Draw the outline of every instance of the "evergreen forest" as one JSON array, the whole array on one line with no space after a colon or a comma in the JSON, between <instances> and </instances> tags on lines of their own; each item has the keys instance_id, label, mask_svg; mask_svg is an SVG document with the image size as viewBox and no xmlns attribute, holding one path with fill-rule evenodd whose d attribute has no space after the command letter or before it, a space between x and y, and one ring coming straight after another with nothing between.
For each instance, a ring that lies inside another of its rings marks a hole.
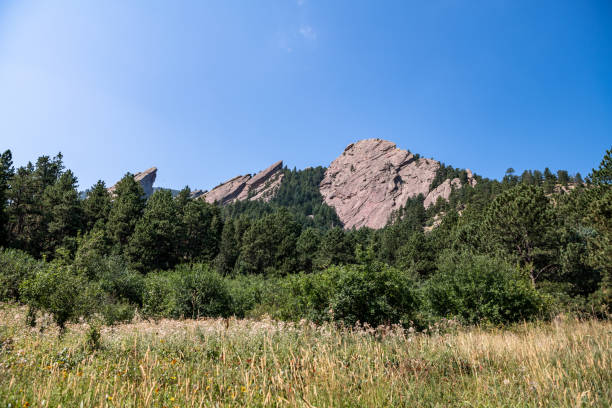
<instances>
[{"instance_id":1,"label":"evergreen forest","mask_svg":"<svg viewBox=\"0 0 612 408\"><path fill-rule=\"evenodd\" d=\"M35 162L15 168L10 149L0 155L0 301L28 305L28 322L34 325L41 311L50 315L61 330L69 322L98 317L108 325L131 320L136 313L145 318L254 317L267 315L275 319L294 321L332 322L345 326L398 324L423 329L443 319L456 319L462 323L499 325L554 316L561 312L606 318L612 298L612 153L609 149L588 176L549 169L526 171L519 175L511 168L500 181L477 176L478 184L454 190L448 201L440 200L426 211L422 196L415 197L390 218L386 228L346 230L332 207L325 205L318 189L326 168L284 169L284 181L271 201L242 201L222 207L191 197L188 186L175 195L170 190L158 189L148 198L129 172L120 180L112 196L101 180L81 195L76 174L64 166L62 155L39 157ZM466 171L442 165L431 187L450 177L466 178Z\"/></svg>"}]
</instances>

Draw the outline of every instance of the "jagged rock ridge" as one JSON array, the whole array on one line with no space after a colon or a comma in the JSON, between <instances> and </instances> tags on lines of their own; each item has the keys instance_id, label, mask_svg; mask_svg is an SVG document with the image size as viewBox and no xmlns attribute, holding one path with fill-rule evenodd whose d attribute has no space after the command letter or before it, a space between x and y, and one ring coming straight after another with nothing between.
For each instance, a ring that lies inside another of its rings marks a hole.
<instances>
[{"instance_id":1,"label":"jagged rock ridge","mask_svg":"<svg viewBox=\"0 0 612 408\"><path fill-rule=\"evenodd\" d=\"M325 203L334 208L346 228L360 227L381 228L387 224L392 213L406 204L407 200L421 194L425 197L424 206L427 208L436 203L439 198L448 200L452 191L462 187L460 178L447 179L431 190L431 186L440 167L440 163L432 159L420 158L405 150L398 149L394 143L378 139L367 139L349 145L339 157L331 163L319 185L319 189ZM268 202L275 196L283 180L283 162L279 161L254 175L249 174L235 177L221 184L210 191L196 190L191 192L191 198L205 200L210 203L216 202L225 205L241 200L262 200ZM156 166L134 175L134 179L141 184L147 197L153 193L157 170ZM466 170L468 183L473 187L477 181L470 170ZM109 189L113 195L117 184Z\"/></svg>"},{"instance_id":2,"label":"jagged rock ridge","mask_svg":"<svg viewBox=\"0 0 612 408\"><path fill-rule=\"evenodd\" d=\"M210 191L198 196L210 203L217 202L223 205L231 203L240 200L262 200L267 202L272 199L280 186L283 178L283 161L278 161L255 175L244 175L235 177L221 184Z\"/></svg>"},{"instance_id":3,"label":"jagged rock ridge","mask_svg":"<svg viewBox=\"0 0 612 408\"><path fill-rule=\"evenodd\" d=\"M134 175L134 180L139 182L143 188L143 189L147 198L153 194L153 185L155 181L156 177L157 169L156 167L152 167L142 172L139 172ZM108 190L111 195L114 195L114 192L117 186L117 183L108 189Z\"/></svg>"},{"instance_id":4,"label":"jagged rock ridge","mask_svg":"<svg viewBox=\"0 0 612 408\"><path fill-rule=\"evenodd\" d=\"M320 185L320 191L326 204L334 207L345 228L362 227L381 228L386 225L391 214L402 207L408 200L421 194L425 197L425 207L434 204L439 197L448 199L453 188L461 187L460 179L446 180L431 192L430 188L440 166L439 162L432 159L418 158L408 151L397 148L394 143L378 139L367 139L349 145L341 155L330 164ZM470 176L470 183L476 181Z\"/></svg>"}]
</instances>

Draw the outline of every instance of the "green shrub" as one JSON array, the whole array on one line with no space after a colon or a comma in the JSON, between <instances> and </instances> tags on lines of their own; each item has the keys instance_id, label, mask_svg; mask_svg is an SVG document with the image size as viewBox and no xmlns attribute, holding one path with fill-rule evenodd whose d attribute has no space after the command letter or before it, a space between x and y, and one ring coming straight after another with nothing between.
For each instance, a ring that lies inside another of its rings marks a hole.
<instances>
[{"instance_id":1,"label":"green shrub","mask_svg":"<svg viewBox=\"0 0 612 408\"><path fill-rule=\"evenodd\" d=\"M157 318L162 317L172 317L177 315L178 307L177 303L178 299L177 293L179 289L180 281L177 274L160 272L147 274L144 281L142 297L143 311L144 315Z\"/></svg>"},{"instance_id":2,"label":"green shrub","mask_svg":"<svg viewBox=\"0 0 612 408\"><path fill-rule=\"evenodd\" d=\"M28 279L35 275L37 270L41 268L43 264L24 252L12 249L0 250L0 301L16 301L20 299L19 294L19 287L23 281Z\"/></svg>"},{"instance_id":3,"label":"green shrub","mask_svg":"<svg viewBox=\"0 0 612 408\"><path fill-rule=\"evenodd\" d=\"M238 275L231 279L226 279L227 288L231 299L231 310L234 315L241 318L250 315L255 308L265 302L264 297L269 279L267 279L259 275Z\"/></svg>"},{"instance_id":4,"label":"green shrub","mask_svg":"<svg viewBox=\"0 0 612 408\"><path fill-rule=\"evenodd\" d=\"M425 290L427 302L432 313L438 317L457 317L468 323L478 323L486 321L496 324L513 322L530 319L543 312L545 303L544 298L532 285L526 273L502 260L484 255L476 255L468 253L454 254L450 252L444 252L438 262L438 271L428 282Z\"/></svg>"},{"instance_id":5,"label":"green shrub","mask_svg":"<svg viewBox=\"0 0 612 408\"><path fill-rule=\"evenodd\" d=\"M100 292L96 285L91 284L83 275L75 272L74 268L56 263L50 263L38 270L34 276L23 281L20 287L20 293L22 297L32 310L41 310L51 314L55 323L59 326L61 332L63 331L67 322L76 320L81 317L88 317L96 311L100 297Z\"/></svg>"},{"instance_id":6,"label":"green shrub","mask_svg":"<svg viewBox=\"0 0 612 408\"><path fill-rule=\"evenodd\" d=\"M420 305L417 283L410 273L378 262L368 264L337 267L339 269L336 293L332 299L331 306L334 318L348 325L353 325L359 322L369 324L373 326L398 323L409 324L416 319Z\"/></svg>"},{"instance_id":7,"label":"green shrub","mask_svg":"<svg viewBox=\"0 0 612 408\"><path fill-rule=\"evenodd\" d=\"M103 302L98 311L102 316L104 324L109 325L113 325L119 323L125 323L129 322L133 319L135 312L135 307L129 303L112 301Z\"/></svg>"},{"instance_id":8,"label":"green shrub","mask_svg":"<svg viewBox=\"0 0 612 408\"><path fill-rule=\"evenodd\" d=\"M363 264L332 267L320 273L295 275L287 278L283 285L286 291L284 304L280 305L282 318L297 320L303 318L318 322L334 320L350 326L360 322L375 326L383 324L408 323L417 317L420 304L416 282L411 274L378 262L370 262Z\"/></svg>"},{"instance_id":9,"label":"green shrub","mask_svg":"<svg viewBox=\"0 0 612 408\"><path fill-rule=\"evenodd\" d=\"M142 298L144 287L144 276L139 272L129 269L127 263L123 257L117 256L109 256L100 260L101 264L96 279L100 284L102 290L110 295L119 302L126 302L138 305L142 305Z\"/></svg>"},{"instance_id":10,"label":"green shrub","mask_svg":"<svg viewBox=\"0 0 612 408\"><path fill-rule=\"evenodd\" d=\"M232 301L231 296L226 283L222 276L207 265L203 264L198 264L191 267L179 267L176 272L180 275L180 285L177 294L177 301L179 315L183 317L195 318L204 317L230 316L234 313L231 309Z\"/></svg>"},{"instance_id":11,"label":"green shrub","mask_svg":"<svg viewBox=\"0 0 612 408\"><path fill-rule=\"evenodd\" d=\"M338 268L331 268L324 271L311 274L306 274L302 273L289 276L282 281L281 286L281 291L277 298L278 317L290 320L298 320L304 318L319 323L326 321L332 320L331 312L331 301L336 292L337 278Z\"/></svg>"},{"instance_id":12,"label":"green shrub","mask_svg":"<svg viewBox=\"0 0 612 408\"><path fill-rule=\"evenodd\" d=\"M143 305L143 313L148 316L155 317L185 317L190 318L228 316L232 315L232 298L226 282L222 276L206 265L199 264L192 266L180 266L175 270L167 272L149 273L144 280Z\"/></svg>"}]
</instances>

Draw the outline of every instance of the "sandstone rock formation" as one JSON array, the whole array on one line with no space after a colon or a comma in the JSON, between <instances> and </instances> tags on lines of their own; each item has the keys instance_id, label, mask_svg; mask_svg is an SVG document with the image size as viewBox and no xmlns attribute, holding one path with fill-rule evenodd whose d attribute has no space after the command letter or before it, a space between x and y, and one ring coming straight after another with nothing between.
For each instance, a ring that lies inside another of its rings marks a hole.
<instances>
[{"instance_id":1,"label":"sandstone rock formation","mask_svg":"<svg viewBox=\"0 0 612 408\"><path fill-rule=\"evenodd\" d=\"M444 200L448 200L453 189L461 188L462 184L459 178L454 178L453 180L447 179L441 184L433 190L428 193L423 203L425 208L429 208L430 206L435 204L440 197L444 199Z\"/></svg>"},{"instance_id":2,"label":"sandstone rock formation","mask_svg":"<svg viewBox=\"0 0 612 408\"><path fill-rule=\"evenodd\" d=\"M477 181L472 172L470 169L466 169L467 176L469 184L473 187L477 184Z\"/></svg>"},{"instance_id":3,"label":"sandstone rock formation","mask_svg":"<svg viewBox=\"0 0 612 408\"><path fill-rule=\"evenodd\" d=\"M156 167L152 167L142 172L139 172L134 175L134 180L140 182L140 183L144 190L146 197L148 197L153 194L153 185L155 181L156 177L157 169ZM117 184L107 189L113 195L116 188Z\"/></svg>"},{"instance_id":4,"label":"sandstone rock formation","mask_svg":"<svg viewBox=\"0 0 612 408\"><path fill-rule=\"evenodd\" d=\"M190 198L192 199L196 199L204 195L207 191L208 190L204 190L199 189L192 191L190 193Z\"/></svg>"},{"instance_id":5,"label":"sandstone rock formation","mask_svg":"<svg viewBox=\"0 0 612 408\"><path fill-rule=\"evenodd\" d=\"M268 201L273 198L282 181L283 175L282 171L283 165L283 161L278 161L266 169L253 176L249 175L238 176L221 184L210 191L200 196L210 203L217 202L223 205L231 203L240 200L259 200Z\"/></svg>"},{"instance_id":6,"label":"sandstone rock formation","mask_svg":"<svg viewBox=\"0 0 612 408\"><path fill-rule=\"evenodd\" d=\"M431 159L417 158L409 152L398 148L391 142L378 139L368 139L349 145L341 155L330 164L320 185L320 191L326 203L334 208L346 228L359 227L381 228L385 226L392 212L404 205L409 198L422 194L426 196L440 166L439 162Z\"/></svg>"},{"instance_id":7,"label":"sandstone rock formation","mask_svg":"<svg viewBox=\"0 0 612 408\"><path fill-rule=\"evenodd\" d=\"M394 143L378 139L366 139L348 146L339 158L333 161L327 170L324 178L320 184L320 191L326 204L334 207L340 219L348 229L361 227L382 228L387 224L392 213L404 205L408 199L422 194L425 198L423 205L427 208L435 203L441 197L447 201L453 189L462 188L462 181L458 178L448 179L431 191L430 187L440 166L439 162L432 159L418 158L406 150L398 149ZM475 186L476 180L470 170L466 170L469 185Z\"/></svg>"}]
</instances>

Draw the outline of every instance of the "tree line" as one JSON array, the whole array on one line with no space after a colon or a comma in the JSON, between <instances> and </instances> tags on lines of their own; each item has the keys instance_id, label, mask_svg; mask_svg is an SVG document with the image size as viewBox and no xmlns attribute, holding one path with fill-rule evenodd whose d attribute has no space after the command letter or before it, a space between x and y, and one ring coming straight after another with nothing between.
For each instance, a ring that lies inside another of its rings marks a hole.
<instances>
[{"instance_id":1,"label":"tree line","mask_svg":"<svg viewBox=\"0 0 612 408\"><path fill-rule=\"evenodd\" d=\"M27 302L34 318L37 311L51 312L61 326L77 316L105 315L108 322L127 319L136 309L149 316L187 317L266 314L285 319L336 320L345 323L402 323L424 326L437 319L450 316L471 323L484 322L502 323L543 316L561 310L606 316L611 301L612 235L612 154L607 151L599 167L584 180L579 174L570 177L566 171L527 171L517 177L511 168L501 181L477 177L478 184L453 190L450 197L425 210L422 196L415 197L391 217L385 229L344 230L333 208L325 205L317 189L326 169L319 167L299 171L284 169L284 179L276 196L269 202L240 202L224 207L191 198L187 186L175 198L169 190L157 190L147 199L140 184L128 173L119 182L111 195L101 180L80 197L76 175L64 167L62 155L42 157L15 170L9 150L0 155L0 246L5 248L0 254L0 300ZM464 177L466 172L443 165L436 180L451 176Z\"/></svg>"}]
</instances>

